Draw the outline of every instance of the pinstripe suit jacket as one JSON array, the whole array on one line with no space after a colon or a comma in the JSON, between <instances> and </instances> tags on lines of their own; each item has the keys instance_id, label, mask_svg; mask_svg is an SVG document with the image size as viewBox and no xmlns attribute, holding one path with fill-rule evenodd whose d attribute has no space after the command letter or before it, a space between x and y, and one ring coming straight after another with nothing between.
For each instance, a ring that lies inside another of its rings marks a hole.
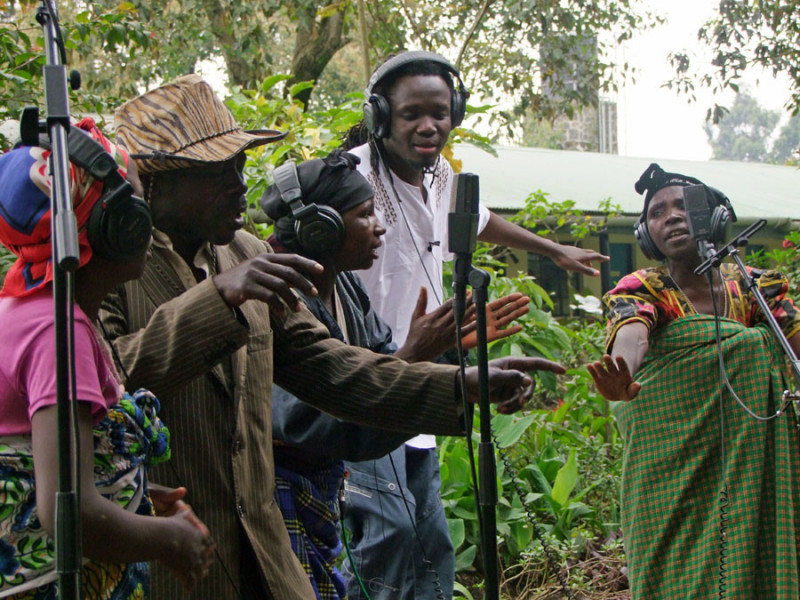
<instances>
[{"instance_id":1,"label":"pinstripe suit jacket","mask_svg":"<svg viewBox=\"0 0 800 600\"><path fill-rule=\"evenodd\" d=\"M425 363L411 364L334 341L306 309L271 319L267 304L249 300L234 312L224 302L209 278L187 290L166 258L167 249L156 247L141 280L126 283L105 301L101 316L125 368L128 388L147 387L161 399L163 419L172 432L173 460L155 470L151 480L170 486L187 486L190 504L210 529L221 558L189 597L213 600L238 597L240 530L244 531L254 550L268 587L262 597L282 600L314 598L313 590L291 549L281 515L273 499L274 477L271 430L271 386L273 381L322 410L340 418L412 434L422 431L438 434L459 434L462 427L455 408L455 367ZM270 249L256 238L240 231L231 245L216 247L219 272ZM170 600L187 597L176 579L158 565L153 566L153 599Z\"/></svg>"}]
</instances>

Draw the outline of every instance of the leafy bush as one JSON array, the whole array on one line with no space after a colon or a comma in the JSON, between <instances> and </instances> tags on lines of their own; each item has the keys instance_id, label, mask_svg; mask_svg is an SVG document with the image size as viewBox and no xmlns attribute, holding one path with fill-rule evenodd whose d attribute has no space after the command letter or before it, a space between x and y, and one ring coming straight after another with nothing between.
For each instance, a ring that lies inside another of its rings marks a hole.
<instances>
[{"instance_id":1,"label":"leafy bush","mask_svg":"<svg viewBox=\"0 0 800 600\"><path fill-rule=\"evenodd\" d=\"M267 186L272 183L272 173L275 168L287 160L303 161L324 156L340 145L342 135L361 119L362 94L353 94L343 103L327 110L306 112L297 96L311 86L311 82L301 82L290 87L288 99L280 93L279 85L288 79L290 75L275 75L266 79L258 90L244 90L237 87L225 102L237 121L245 129L273 129L287 132L286 138L280 142L261 146L249 151L244 173L248 186L248 214L253 233L265 237L270 230L266 215L261 211L259 201Z\"/></svg>"},{"instance_id":2,"label":"leafy bush","mask_svg":"<svg viewBox=\"0 0 800 600\"><path fill-rule=\"evenodd\" d=\"M783 242L782 247L766 252L762 250L748 255L745 262L749 265L764 268L778 269L789 279L789 290L788 295L796 301L800 301L800 231L792 231L787 234Z\"/></svg>"},{"instance_id":3,"label":"leafy bush","mask_svg":"<svg viewBox=\"0 0 800 600\"><path fill-rule=\"evenodd\" d=\"M551 315L552 302L547 292L530 276L503 277L503 264L494 260L492 249L480 244L473 261L492 274L491 298L519 291L531 297L530 313L518 321L524 328L517 335L490 343L489 357L518 356L539 356L562 363L569 369L565 377L540 372L536 376L536 394L530 406L515 416L491 415L498 457L497 472L498 499L497 524L499 559L508 576L503 589L515 598L531 583L530 570L539 573L537 587L587 587L588 583L566 577L567 565L603 553L611 554L620 565L624 565L624 555L619 542L619 480L623 444L605 401L595 393L584 365L600 357L604 340L604 324L593 318L571 319L561 323ZM471 480L468 448L464 438L442 437L439 442L442 483L442 496L456 553L456 567L462 576L472 573L481 578L482 566L477 507ZM566 219L581 224L583 216L572 212ZM460 586L462 596L471 597L469 587ZM472 432L473 444L479 441L477 432Z\"/></svg>"},{"instance_id":4,"label":"leafy bush","mask_svg":"<svg viewBox=\"0 0 800 600\"><path fill-rule=\"evenodd\" d=\"M537 376L539 394L529 408L514 416L493 415L492 420L498 452L497 479L498 493L497 530L500 562L505 568L536 560L539 569L557 573L568 563L582 558L618 537L619 522L618 487L621 464L622 442L605 401L590 388L590 378L583 365L600 356L603 335L602 326L598 322L559 324L545 311L534 310L533 320L525 321L525 330L510 340L494 342L491 349L491 356L509 355L546 356L570 366L566 377ZM457 555L457 570L481 570L477 509L470 479L468 453L464 438L441 438L439 446L442 478L442 495ZM478 442L478 434L473 432L473 442Z\"/></svg>"}]
</instances>

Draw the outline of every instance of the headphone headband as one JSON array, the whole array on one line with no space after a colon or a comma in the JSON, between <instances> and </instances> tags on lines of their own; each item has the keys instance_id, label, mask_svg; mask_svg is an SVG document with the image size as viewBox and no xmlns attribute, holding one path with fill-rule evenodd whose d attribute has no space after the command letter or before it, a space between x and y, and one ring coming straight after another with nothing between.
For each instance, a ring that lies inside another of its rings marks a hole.
<instances>
[{"instance_id":1,"label":"headphone headband","mask_svg":"<svg viewBox=\"0 0 800 600\"><path fill-rule=\"evenodd\" d=\"M373 92L374 87L384 78L389 74L407 64L418 62L433 62L442 66L457 78L461 80L459 71L453 64L441 56L435 53L427 51L407 51L388 60L378 67L371 76L365 91L365 95L368 99Z\"/></svg>"},{"instance_id":2,"label":"headphone headband","mask_svg":"<svg viewBox=\"0 0 800 600\"><path fill-rule=\"evenodd\" d=\"M374 88L390 74L409 64L416 63L433 63L445 69L456 80L448 82L451 92L450 112L452 128L457 127L462 123L466 112L466 105L469 94L464 85L459 72L454 65L438 54L426 51L407 51L388 60L376 69L370 78L366 88L363 107L364 123L367 131L376 139L387 137L390 133L391 108L388 98L383 94L374 92Z\"/></svg>"},{"instance_id":3,"label":"headphone headband","mask_svg":"<svg viewBox=\"0 0 800 600\"><path fill-rule=\"evenodd\" d=\"M152 216L148 205L141 199L134 195L133 187L119 172L117 163L104 147L80 128L70 125L67 137L67 143L70 162L85 170L96 179L103 182L104 193L92 209L87 225L88 236L93 252L107 259L119 262L126 262L142 254L150 243L152 227ZM49 136L42 134L39 138L39 146L50 150Z\"/></svg>"},{"instance_id":4,"label":"headphone headband","mask_svg":"<svg viewBox=\"0 0 800 600\"><path fill-rule=\"evenodd\" d=\"M288 161L275 169L273 173L274 182L284 202L289 206L292 218L296 220L302 220L310 213L316 212L316 205L305 206L302 200L302 191L296 164L294 161Z\"/></svg>"}]
</instances>

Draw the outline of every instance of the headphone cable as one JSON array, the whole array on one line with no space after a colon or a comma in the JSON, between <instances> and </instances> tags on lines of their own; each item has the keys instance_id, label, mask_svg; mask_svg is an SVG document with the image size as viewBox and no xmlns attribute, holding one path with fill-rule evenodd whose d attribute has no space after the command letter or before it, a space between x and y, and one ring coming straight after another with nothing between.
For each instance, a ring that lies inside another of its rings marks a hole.
<instances>
[{"instance_id":1,"label":"headphone cable","mask_svg":"<svg viewBox=\"0 0 800 600\"><path fill-rule=\"evenodd\" d=\"M434 296L438 305L442 305L442 297L438 290L442 288L436 286L425 263L422 255L418 246L403 206L403 203L396 189L393 175L383 152L379 150L379 156L386 172L395 199L398 205L402 218L411 240L412 245L430 285L430 289Z\"/></svg>"}]
</instances>

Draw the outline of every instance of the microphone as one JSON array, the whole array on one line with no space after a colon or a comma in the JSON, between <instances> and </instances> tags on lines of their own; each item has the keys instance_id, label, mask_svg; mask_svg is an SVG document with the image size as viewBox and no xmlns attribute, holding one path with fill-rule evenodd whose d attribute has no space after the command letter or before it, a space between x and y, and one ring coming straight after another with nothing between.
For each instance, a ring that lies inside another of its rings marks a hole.
<instances>
[{"instance_id":1,"label":"microphone","mask_svg":"<svg viewBox=\"0 0 800 600\"><path fill-rule=\"evenodd\" d=\"M701 259L706 260L715 247L711 241L712 232L710 207L706 195L705 185L691 185L683 188L684 203L690 234L696 242Z\"/></svg>"},{"instance_id":2,"label":"microphone","mask_svg":"<svg viewBox=\"0 0 800 600\"><path fill-rule=\"evenodd\" d=\"M466 305L466 286L471 267L472 255L476 249L479 205L479 180L478 175L470 173L455 174L448 220L448 240L450 252L455 255L453 273L454 301L454 315L457 325L463 321Z\"/></svg>"}]
</instances>

